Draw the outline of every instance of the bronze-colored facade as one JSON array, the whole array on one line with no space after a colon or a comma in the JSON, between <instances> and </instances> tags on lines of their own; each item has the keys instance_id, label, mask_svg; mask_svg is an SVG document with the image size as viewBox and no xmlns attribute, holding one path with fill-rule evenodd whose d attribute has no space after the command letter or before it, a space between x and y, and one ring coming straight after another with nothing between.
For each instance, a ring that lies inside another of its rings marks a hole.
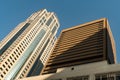
<instances>
[{"instance_id":1,"label":"bronze-colored facade","mask_svg":"<svg viewBox=\"0 0 120 80\"><path fill-rule=\"evenodd\" d=\"M84 24L80 25L70 28L66 29L62 31L60 37L59 37L55 47L54 48L48 61L42 72L42 74L55 73L58 68L73 66L78 65L89 63L102 61L107 60L107 61L109 64L113 64L116 63L116 54L114 40L109 26L108 22L106 18L101 19L97 20Z\"/></svg>"}]
</instances>

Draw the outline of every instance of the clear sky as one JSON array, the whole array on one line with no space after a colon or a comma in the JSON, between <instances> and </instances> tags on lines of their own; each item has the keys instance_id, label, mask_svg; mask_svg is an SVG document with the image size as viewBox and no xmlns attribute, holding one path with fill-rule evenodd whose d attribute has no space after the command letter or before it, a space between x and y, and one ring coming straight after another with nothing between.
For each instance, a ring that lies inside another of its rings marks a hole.
<instances>
[{"instance_id":1,"label":"clear sky","mask_svg":"<svg viewBox=\"0 0 120 80\"><path fill-rule=\"evenodd\" d=\"M108 18L111 29L113 33L114 38L116 43L117 53L117 57L119 64L120 62L120 0L0 0L0 41L13 29L17 26L16 25L28 18L32 13L42 9L45 8L49 11L51 12L55 12L57 15L59 19L61 25L59 29L58 34L59 34L61 30L66 28L74 26L88 22L94 20L99 19L104 17Z\"/></svg>"}]
</instances>

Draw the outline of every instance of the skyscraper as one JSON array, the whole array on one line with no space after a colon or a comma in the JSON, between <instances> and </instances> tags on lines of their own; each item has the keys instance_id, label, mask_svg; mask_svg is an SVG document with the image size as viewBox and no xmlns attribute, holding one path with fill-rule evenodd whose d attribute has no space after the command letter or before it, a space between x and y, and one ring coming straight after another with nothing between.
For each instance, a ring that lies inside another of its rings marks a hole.
<instances>
[{"instance_id":1,"label":"skyscraper","mask_svg":"<svg viewBox=\"0 0 120 80\"><path fill-rule=\"evenodd\" d=\"M91 63L95 62L106 61L110 64L112 64L116 63L116 54L114 41L111 30L110 29L108 22L106 18L102 18L104 19L97 20L80 25L70 28L66 29L62 31L60 37L59 37L54 49L46 65L46 66L43 71L42 74L45 74L56 73L57 69L60 68L74 66L84 64Z\"/></svg>"},{"instance_id":2,"label":"skyscraper","mask_svg":"<svg viewBox=\"0 0 120 80\"><path fill-rule=\"evenodd\" d=\"M0 80L6 80L22 78L28 76L32 75L36 75L36 73L37 72L34 72L34 69L39 71L37 74L40 73L42 66L40 65L44 65L46 62L46 61L48 58L56 40L56 34L59 27L59 23L57 18L55 14L52 12L48 12L46 11L48 10L44 9L42 10L41 10L32 14L28 19L21 23L13 30L1 41L0 46Z\"/></svg>"}]
</instances>

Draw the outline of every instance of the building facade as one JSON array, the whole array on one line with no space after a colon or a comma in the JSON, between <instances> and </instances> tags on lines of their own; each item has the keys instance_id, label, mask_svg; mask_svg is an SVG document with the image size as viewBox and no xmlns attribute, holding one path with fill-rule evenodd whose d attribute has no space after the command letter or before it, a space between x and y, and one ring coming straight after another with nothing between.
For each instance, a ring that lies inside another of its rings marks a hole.
<instances>
[{"instance_id":1,"label":"building facade","mask_svg":"<svg viewBox=\"0 0 120 80\"><path fill-rule=\"evenodd\" d=\"M108 64L108 62L106 61L99 61L101 62L97 62L86 64L74 66L61 68L58 68L56 73L53 73L41 75L33 77L29 77L21 79L18 80L120 80L120 64Z\"/></svg>"},{"instance_id":2,"label":"building facade","mask_svg":"<svg viewBox=\"0 0 120 80\"><path fill-rule=\"evenodd\" d=\"M59 37L54 49L47 63L42 72L42 74L45 74L56 73L57 69L60 68L73 66L77 66L78 65L91 63L95 62L106 61L110 64L112 64L116 63L116 54L115 45L111 30L110 29L108 22L106 18L102 18L104 19L101 19L90 22L80 25L70 28L66 29L62 31L60 37Z\"/></svg>"},{"instance_id":3,"label":"building facade","mask_svg":"<svg viewBox=\"0 0 120 80\"><path fill-rule=\"evenodd\" d=\"M55 42L56 42L56 34L60 24L59 24L58 20L56 16L53 12L48 12L46 11L48 10L44 9L42 10L41 10L32 14L28 19L21 23L13 30L1 41L0 46L0 80L11 80L21 78L28 76L36 75L39 74L42 67L43 67L47 60L53 47ZM36 74L35 70L39 70L40 71Z\"/></svg>"},{"instance_id":4,"label":"building facade","mask_svg":"<svg viewBox=\"0 0 120 80\"><path fill-rule=\"evenodd\" d=\"M18 80L120 80L120 64L116 64L116 56L115 45L111 30L110 29L108 22L106 18L104 18L102 19L96 20L91 22L80 25L70 28L66 29L62 31L60 36L57 41L55 46L42 72L41 75L33 77L31 77L20 79Z\"/></svg>"}]
</instances>

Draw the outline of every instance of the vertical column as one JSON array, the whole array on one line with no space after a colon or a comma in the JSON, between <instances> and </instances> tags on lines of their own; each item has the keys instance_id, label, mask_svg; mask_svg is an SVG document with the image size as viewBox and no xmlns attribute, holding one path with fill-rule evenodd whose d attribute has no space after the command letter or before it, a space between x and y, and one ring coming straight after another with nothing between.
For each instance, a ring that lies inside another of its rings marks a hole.
<instances>
[{"instance_id":1,"label":"vertical column","mask_svg":"<svg viewBox=\"0 0 120 80\"><path fill-rule=\"evenodd\" d=\"M89 77L89 79L87 80L95 80L95 75L94 74L90 74Z\"/></svg>"}]
</instances>

